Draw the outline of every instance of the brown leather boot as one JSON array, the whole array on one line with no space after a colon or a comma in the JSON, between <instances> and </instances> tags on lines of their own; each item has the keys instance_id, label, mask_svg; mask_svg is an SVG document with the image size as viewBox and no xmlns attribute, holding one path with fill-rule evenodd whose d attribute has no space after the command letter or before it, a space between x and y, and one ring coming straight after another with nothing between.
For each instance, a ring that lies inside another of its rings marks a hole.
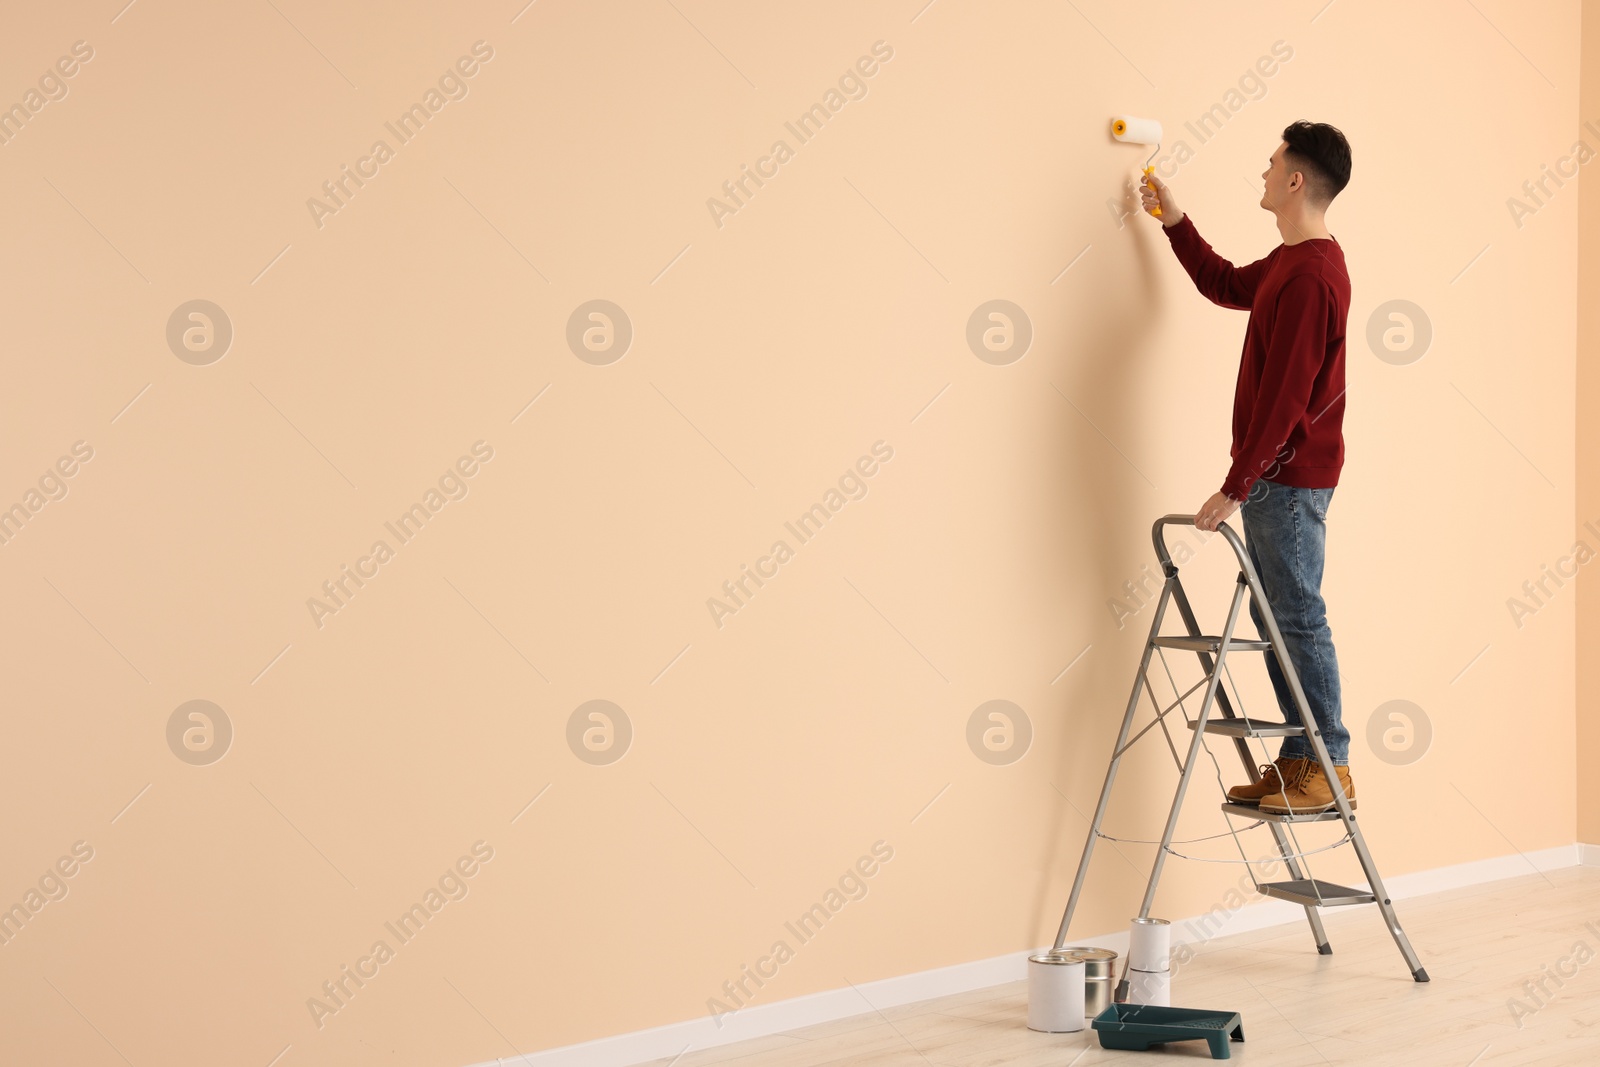
<instances>
[{"instance_id":1,"label":"brown leather boot","mask_svg":"<svg viewBox=\"0 0 1600 1067\"><path fill-rule=\"evenodd\" d=\"M1262 799L1259 806L1261 811L1277 814L1305 814L1325 812L1336 808L1331 787L1319 763L1309 759L1292 774L1285 774L1286 788ZM1352 810L1357 806L1351 777L1347 767L1338 765L1335 769L1344 793Z\"/></svg>"},{"instance_id":2,"label":"brown leather boot","mask_svg":"<svg viewBox=\"0 0 1600 1067\"><path fill-rule=\"evenodd\" d=\"M1228 788L1226 796L1230 802L1243 805L1257 805L1266 797L1283 791L1286 781L1293 779L1297 765L1312 761L1291 757L1281 757L1272 764L1264 765L1260 768L1260 781Z\"/></svg>"}]
</instances>

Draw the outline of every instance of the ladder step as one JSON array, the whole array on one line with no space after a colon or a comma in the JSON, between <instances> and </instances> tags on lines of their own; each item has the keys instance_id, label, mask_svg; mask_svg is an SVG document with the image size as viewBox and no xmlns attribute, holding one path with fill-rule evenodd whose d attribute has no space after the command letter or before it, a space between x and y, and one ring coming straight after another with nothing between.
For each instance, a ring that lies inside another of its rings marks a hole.
<instances>
[{"instance_id":1,"label":"ladder step","mask_svg":"<svg viewBox=\"0 0 1600 1067\"><path fill-rule=\"evenodd\" d=\"M1256 719L1244 717L1224 718L1208 718L1206 724L1206 733L1242 738L1257 737L1284 737L1304 734L1304 727L1277 721ZM1188 724L1190 729L1194 729L1196 721L1190 720Z\"/></svg>"},{"instance_id":2,"label":"ladder step","mask_svg":"<svg viewBox=\"0 0 1600 1067\"><path fill-rule=\"evenodd\" d=\"M1222 811L1229 815L1278 823L1296 823L1340 820L1341 816L1336 809L1325 812L1296 814L1280 814L1264 811L1255 806L1229 803L1221 804Z\"/></svg>"},{"instance_id":3,"label":"ladder step","mask_svg":"<svg viewBox=\"0 0 1600 1067\"><path fill-rule=\"evenodd\" d=\"M1221 645L1221 636L1158 636L1152 639L1152 644L1164 647L1193 651L1217 653ZM1271 643L1267 641L1235 638L1228 642L1228 650L1263 651L1271 649Z\"/></svg>"},{"instance_id":4,"label":"ladder step","mask_svg":"<svg viewBox=\"0 0 1600 1067\"><path fill-rule=\"evenodd\" d=\"M1371 903L1376 899L1372 892L1343 886L1316 879L1297 879L1283 882L1259 884L1258 889L1262 894L1305 906L1338 906Z\"/></svg>"}]
</instances>

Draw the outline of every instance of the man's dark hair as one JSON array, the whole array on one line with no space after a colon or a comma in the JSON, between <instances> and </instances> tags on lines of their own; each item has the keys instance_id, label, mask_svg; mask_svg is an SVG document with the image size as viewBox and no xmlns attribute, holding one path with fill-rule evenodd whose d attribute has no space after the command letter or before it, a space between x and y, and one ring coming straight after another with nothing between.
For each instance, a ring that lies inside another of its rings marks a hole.
<instances>
[{"instance_id":1,"label":"man's dark hair","mask_svg":"<svg viewBox=\"0 0 1600 1067\"><path fill-rule=\"evenodd\" d=\"M1293 123L1284 129L1282 137L1287 146L1283 157L1291 168L1301 170L1306 176L1308 194L1313 202L1325 206L1348 184L1351 172L1351 149L1343 133L1332 125L1301 120Z\"/></svg>"}]
</instances>

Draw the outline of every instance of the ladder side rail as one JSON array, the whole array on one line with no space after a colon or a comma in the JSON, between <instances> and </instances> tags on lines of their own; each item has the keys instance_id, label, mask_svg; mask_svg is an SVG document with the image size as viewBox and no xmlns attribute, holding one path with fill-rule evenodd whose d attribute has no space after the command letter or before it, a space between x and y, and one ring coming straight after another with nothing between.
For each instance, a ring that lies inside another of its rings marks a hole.
<instances>
[{"instance_id":1,"label":"ladder side rail","mask_svg":"<svg viewBox=\"0 0 1600 1067\"><path fill-rule=\"evenodd\" d=\"M1236 587L1219 647L1216 669L1209 673L1207 687L1195 724L1194 733L1152 867L1150 878L1138 914L1139 919L1148 917L1180 813L1188 785L1204 745L1205 727L1213 703L1220 686L1221 667L1226 661L1228 643L1236 624L1246 587L1240 582ZM1116 1001L1125 1001L1129 990L1131 961L1123 969L1113 996Z\"/></svg>"},{"instance_id":2,"label":"ladder side rail","mask_svg":"<svg viewBox=\"0 0 1600 1067\"><path fill-rule=\"evenodd\" d=\"M1277 823L1269 823L1272 834L1285 864L1287 873L1291 879L1298 880L1309 877L1309 868L1302 869L1296 850L1284 827ZM1320 917L1319 909L1313 905L1305 905L1304 909L1319 955L1328 955L1332 953L1331 945ZM1256 880L1252 871L1252 881Z\"/></svg>"},{"instance_id":3,"label":"ladder side rail","mask_svg":"<svg viewBox=\"0 0 1600 1067\"><path fill-rule=\"evenodd\" d=\"M1361 866L1390 933L1417 982L1429 981L1425 970L1399 923L1388 894L1358 826L1354 812L1339 780L1329 753L1298 676L1289 660L1286 643L1247 552L1235 533L1224 523L1219 526L1233 548L1268 629L1269 638L1299 710L1303 727L1330 787L1335 806L1349 834Z\"/></svg>"},{"instance_id":4,"label":"ladder side rail","mask_svg":"<svg viewBox=\"0 0 1600 1067\"><path fill-rule=\"evenodd\" d=\"M1201 750L1204 746L1205 725L1210 713L1211 706L1220 687L1221 667L1227 657L1227 643L1235 627L1246 590L1242 580L1236 588L1223 633L1223 638L1217 658L1218 667L1210 674L1206 692L1199 710L1187 758L1184 764L1154 862L1152 871L1138 916L1142 918L1148 917L1159 879L1181 811L1184 798Z\"/></svg>"},{"instance_id":5,"label":"ladder side rail","mask_svg":"<svg viewBox=\"0 0 1600 1067\"><path fill-rule=\"evenodd\" d=\"M1186 625L1190 636L1200 636L1202 632L1181 583L1177 581L1178 567L1172 561L1165 545L1164 527L1169 524L1195 524L1195 515L1166 515L1153 524L1152 536L1158 558L1164 571L1177 585L1175 596L1179 613ZM1252 782L1259 780L1258 766L1245 737L1234 738L1234 746ZM1218 701L1222 718L1241 718L1234 710L1225 690L1219 688ZM1205 673L1210 674L1213 668L1210 654L1197 649L1200 664Z\"/></svg>"},{"instance_id":6,"label":"ladder side rail","mask_svg":"<svg viewBox=\"0 0 1600 1067\"><path fill-rule=\"evenodd\" d=\"M1369 851L1343 788L1337 777L1331 758L1318 730L1312 729L1308 734L1319 762L1330 785L1332 794L1376 903L1391 935L1417 983L1430 981L1427 973L1400 924L1376 864ZM1286 673L1293 684L1304 707L1304 694L1300 691L1297 677L1291 671Z\"/></svg>"},{"instance_id":7,"label":"ladder side rail","mask_svg":"<svg viewBox=\"0 0 1600 1067\"><path fill-rule=\"evenodd\" d=\"M1088 832L1069 898L1054 943L1056 951L1065 945L1069 927L1083 888L1097 837L1103 821L1115 778L1139 702L1141 689L1148 687L1148 668L1155 648L1154 639L1159 633L1174 583L1170 580L1163 586L1163 593L1153 617L1139 669L1137 673L1097 804Z\"/></svg>"}]
</instances>

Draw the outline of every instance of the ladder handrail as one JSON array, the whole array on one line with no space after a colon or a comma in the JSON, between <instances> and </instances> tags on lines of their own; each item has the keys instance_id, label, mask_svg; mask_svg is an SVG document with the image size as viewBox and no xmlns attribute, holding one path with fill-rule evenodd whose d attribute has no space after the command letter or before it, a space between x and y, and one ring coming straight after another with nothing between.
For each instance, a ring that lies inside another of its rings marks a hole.
<instances>
[{"instance_id":1,"label":"ladder handrail","mask_svg":"<svg viewBox=\"0 0 1600 1067\"><path fill-rule=\"evenodd\" d=\"M1196 525L1197 515L1169 514L1156 519L1152 528L1152 537L1158 558L1164 569L1172 562L1165 543L1164 529L1168 524L1188 525ZM1220 522L1217 530L1222 533L1231 545L1242 568L1246 570L1253 587L1259 587L1259 578L1250 560L1247 549L1238 536L1226 522Z\"/></svg>"}]
</instances>

